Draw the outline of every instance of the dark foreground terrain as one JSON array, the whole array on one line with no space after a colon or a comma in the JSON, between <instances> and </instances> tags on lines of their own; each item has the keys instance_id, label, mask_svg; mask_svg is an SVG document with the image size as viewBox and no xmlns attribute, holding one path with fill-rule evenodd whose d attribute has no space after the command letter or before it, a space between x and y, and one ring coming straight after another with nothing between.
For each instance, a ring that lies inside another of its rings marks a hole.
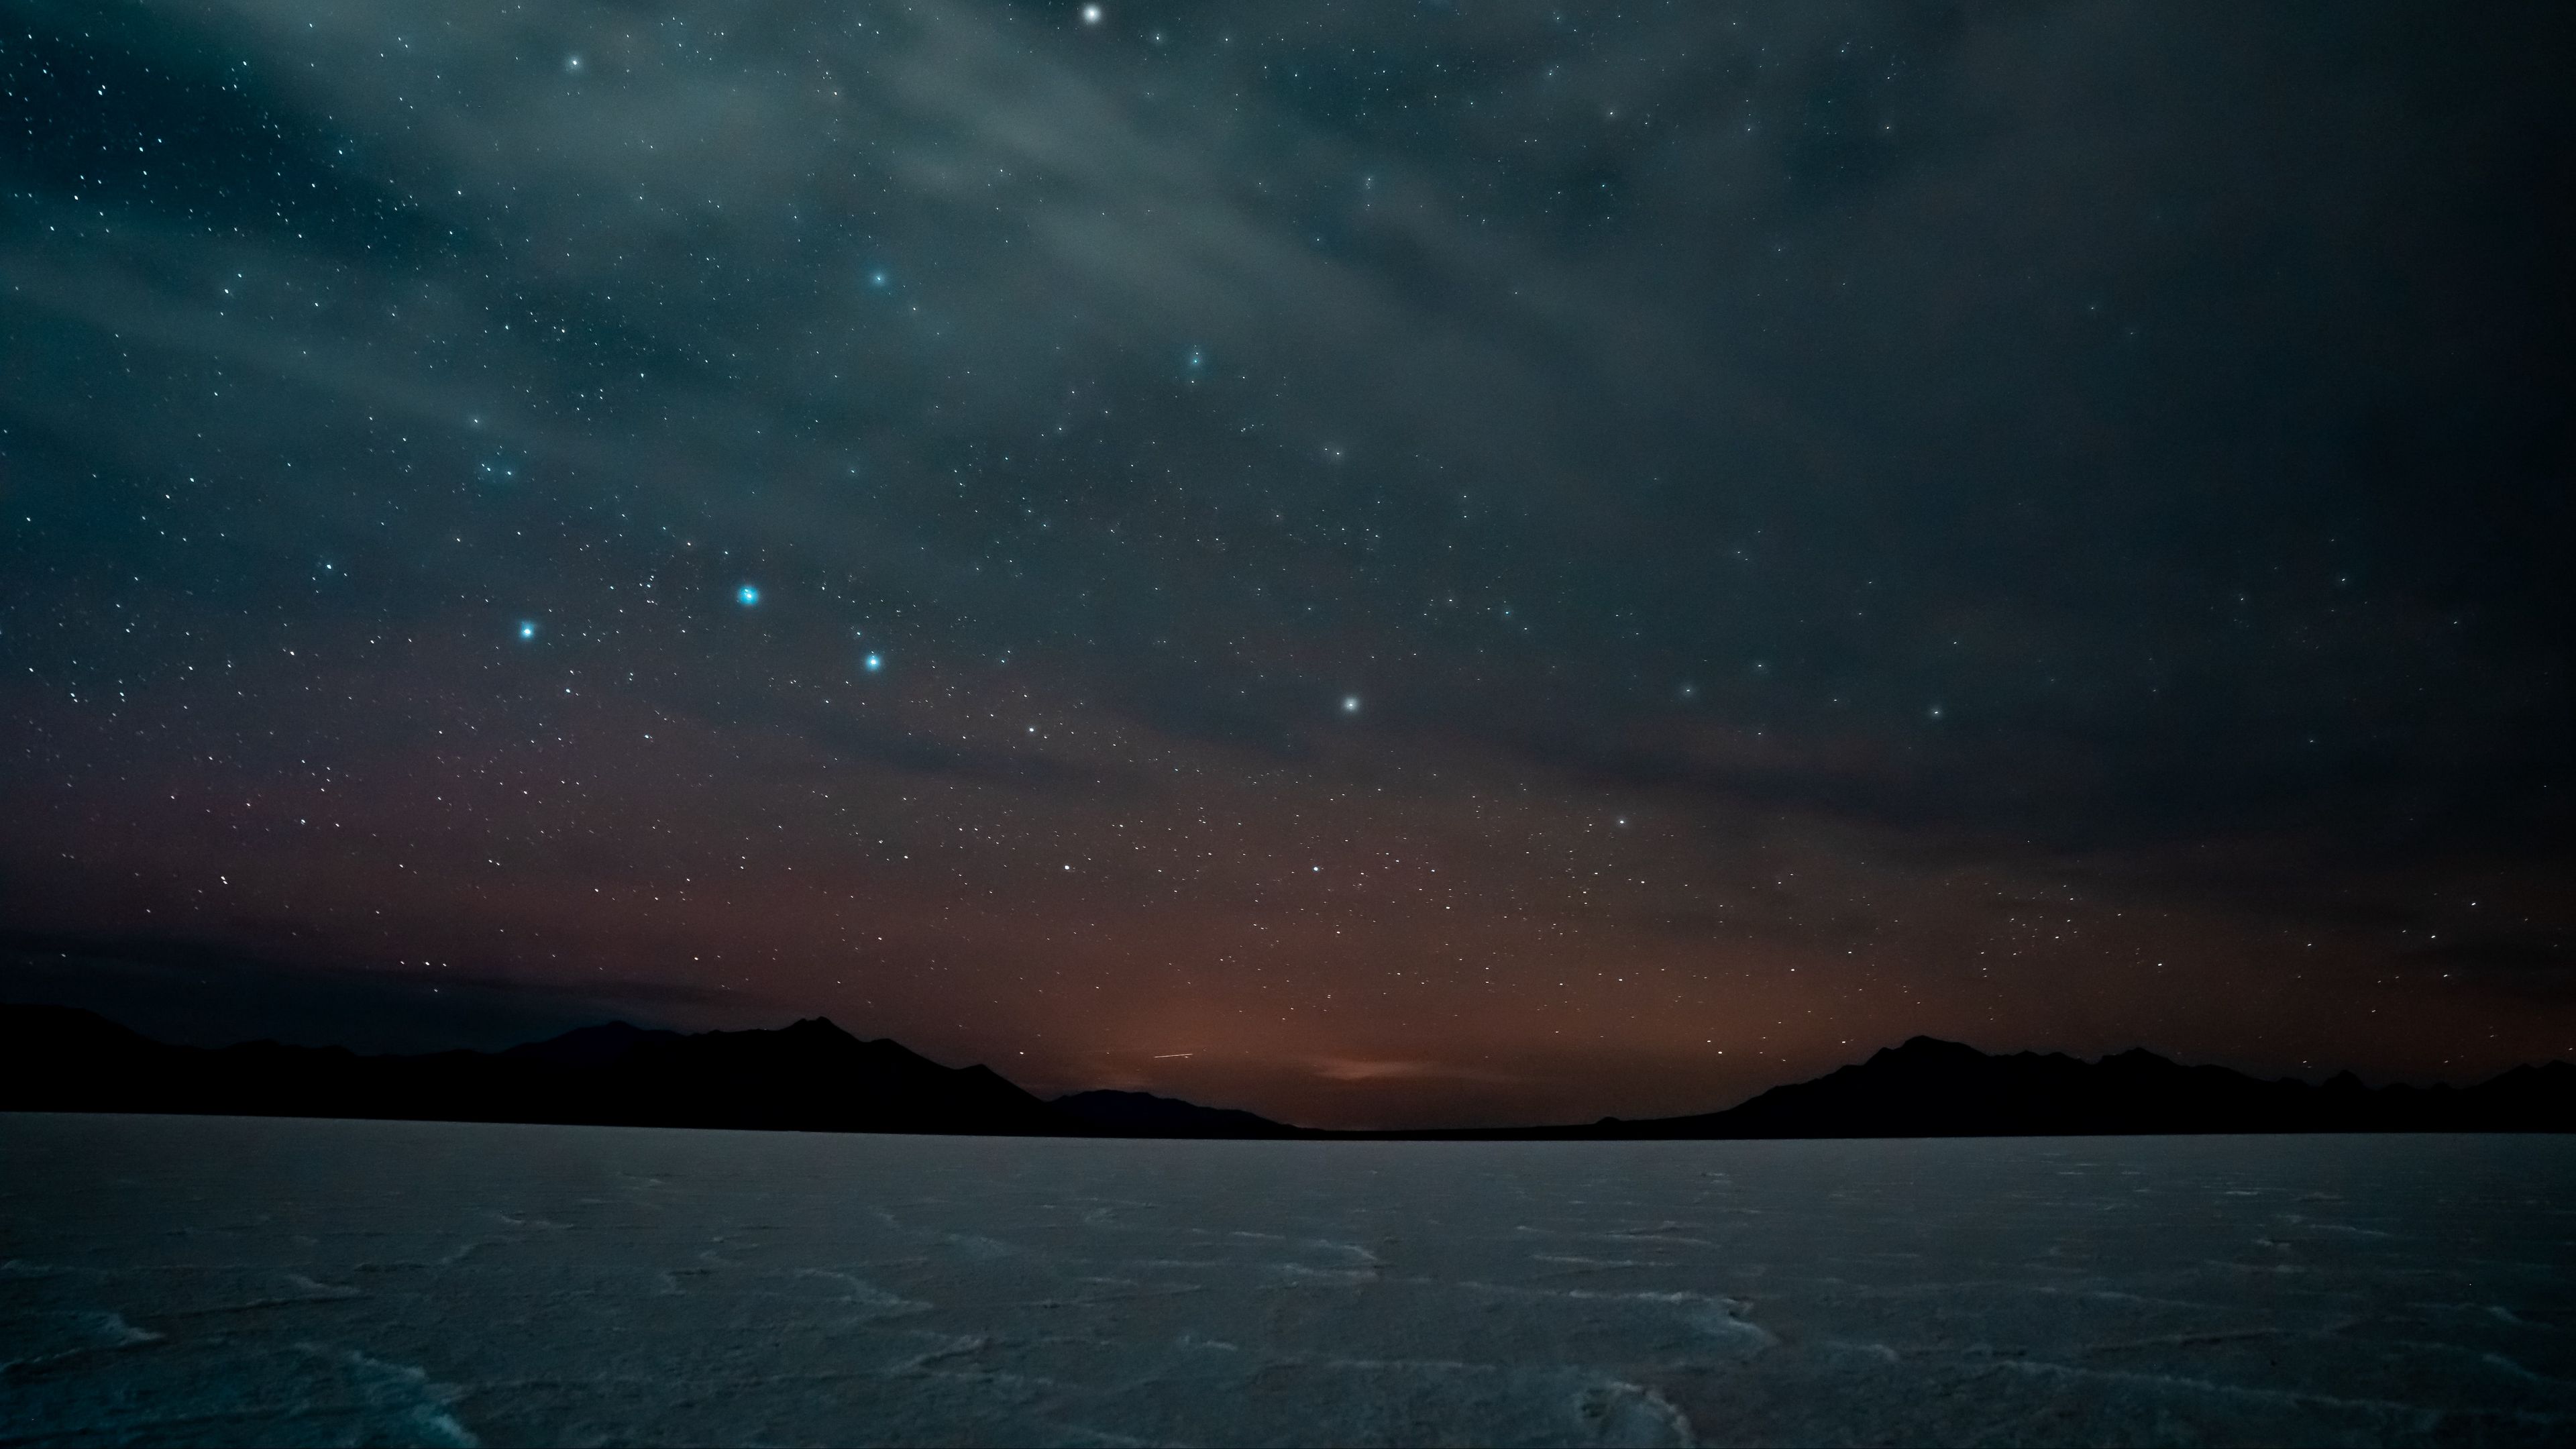
<instances>
[{"instance_id":1,"label":"dark foreground terrain","mask_svg":"<svg viewBox=\"0 0 2576 1449\"><path fill-rule=\"evenodd\" d=\"M2510 1135L1722 1142L1169 1142L839 1135L419 1123L0 1114L0 1394L9 1442L730 1443L2559 1443L2576 1434L2576 1139Z\"/></svg>"}]
</instances>

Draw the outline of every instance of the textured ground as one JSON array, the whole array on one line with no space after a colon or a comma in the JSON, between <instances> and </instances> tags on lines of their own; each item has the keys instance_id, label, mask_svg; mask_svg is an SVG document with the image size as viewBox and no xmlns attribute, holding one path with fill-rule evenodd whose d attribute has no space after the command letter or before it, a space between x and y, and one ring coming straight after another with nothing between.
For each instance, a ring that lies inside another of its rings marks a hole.
<instances>
[{"instance_id":1,"label":"textured ground","mask_svg":"<svg viewBox=\"0 0 2576 1449\"><path fill-rule=\"evenodd\" d=\"M2530 1138L2324 1138L1653 1144L1098 1143L422 1124L0 1115L0 1442L1573 1442L2547 1442L2576 1437L2576 1140Z\"/></svg>"}]
</instances>

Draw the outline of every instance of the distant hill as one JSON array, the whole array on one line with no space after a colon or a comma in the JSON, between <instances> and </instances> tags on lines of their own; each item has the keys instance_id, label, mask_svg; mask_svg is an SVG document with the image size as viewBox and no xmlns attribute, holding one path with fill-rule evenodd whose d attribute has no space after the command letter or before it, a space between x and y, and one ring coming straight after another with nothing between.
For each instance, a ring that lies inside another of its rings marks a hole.
<instances>
[{"instance_id":1,"label":"distant hill","mask_svg":"<svg viewBox=\"0 0 2576 1449\"><path fill-rule=\"evenodd\" d=\"M1308 1130L1282 1124L1244 1110L1203 1107L1186 1101L1137 1091L1094 1090L1053 1098L1050 1105L1107 1135L1144 1137L1215 1138L1282 1138L1316 1135Z\"/></svg>"},{"instance_id":2,"label":"distant hill","mask_svg":"<svg viewBox=\"0 0 2576 1449\"><path fill-rule=\"evenodd\" d=\"M2089 1062L2060 1054L1989 1055L1958 1043L1918 1037L1819 1078L1772 1089L1735 1108L1709 1114L1639 1121L1609 1119L1549 1135L1632 1139L1980 1136L2376 1131L2576 1131L2576 1068L2564 1062L2519 1067L2471 1088L2367 1087L2347 1071L2318 1086L2291 1079L2264 1080L2217 1066L2186 1066L2140 1049Z\"/></svg>"},{"instance_id":3,"label":"distant hill","mask_svg":"<svg viewBox=\"0 0 2576 1449\"><path fill-rule=\"evenodd\" d=\"M889 1040L862 1041L821 1017L773 1030L681 1034L612 1022L502 1051L375 1056L266 1042L210 1050L157 1043L89 1012L56 1006L0 1005L0 1110L117 1111L875 1132L1247 1139L1636 1140L2394 1131L2576 1131L2576 1066L2521 1066L2470 1088L2367 1087L2347 1072L2319 1085L2176 1063L2140 1049L2090 1063L2060 1054L1996 1055L1922 1036L1810 1081L1775 1088L1731 1109L1694 1116L1562 1126L1427 1132L1330 1133L1141 1092L1093 1090L1043 1102L985 1067L945 1068Z\"/></svg>"},{"instance_id":4,"label":"distant hill","mask_svg":"<svg viewBox=\"0 0 2576 1449\"><path fill-rule=\"evenodd\" d=\"M638 1046L652 1042L683 1040L686 1034L664 1030L639 1028L621 1020L572 1030L553 1038L506 1048L501 1055L515 1059L546 1062L568 1067L607 1067Z\"/></svg>"},{"instance_id":5,"label":"distant hill","mask_svg":"<svg viewBox=\"0 0 2576 1449\"><path fill-rule=\"evenodd\" d=\"M255 1043L215 1050L159 1044L85 1011L49 1006L0 1006L0 1109L133 1111L843 1131L1042 1135L1086 1134L1089 1129L981 1066L947 1069L889 1040L861 1041L820 1017L775 1030L682 1034L611 1023L498 1053L454 1052L414 1056L360 1056L341 1049Z\"/></svg>"}]
</instances>

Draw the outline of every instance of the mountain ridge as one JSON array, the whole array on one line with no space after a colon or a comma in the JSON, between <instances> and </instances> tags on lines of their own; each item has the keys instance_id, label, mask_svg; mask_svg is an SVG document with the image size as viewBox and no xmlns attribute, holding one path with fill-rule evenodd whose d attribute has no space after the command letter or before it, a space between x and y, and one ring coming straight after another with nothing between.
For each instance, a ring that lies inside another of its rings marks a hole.
<instances>
[{"instance_id":1,"label":"mountain ridge","mask_svg":"<svg viewBox=\"0 0 2576 1449\"><path fill-rule=\"evenodd\" d=\"M1722 1111L1632 1122L1607 1117L1565 1135L1634 1139L1991 1136L2390 1131L2576 1131L2576 1067L2562 1061L2515 1067L2471 1087L2392 1085L2373 1089L2347 1069L2316 1085L2290 1078L2263 1079L2215 1065L2186 1065L2138 1047L2089 1062L2061 1053L1988 1054L1963 1044L1920 1035L1815 1078L1777 1086Z\"/></svg>"},{"instance_id":2,"label":"mountain ridge","mask_svg":"<svg viewBox=\"0 0 2576 1449\"><path fill-rule=\"evenodd\" d=\"M774 1030L676 1033L607 1022L501 1051L362 1056L337 1047L303 1047L262 1040L218 1049L174 1046L153 1041L92 1013L64 1007L0 1006L0 1107L22 1110L143 1111L824 1131L937 1132L977 1135L1082 1135L1082 1126L984 1067L946 1068L886 1039L863 1041L820 1016Z\"/></svg>"},{"instance_id":3,"label":"mountain ridge","mask_svg":"<svg viewBox=\"0 0 2576 1449\"><path fill-rule=\"evenodd\" d=\"M1095 1089L1052 1097L1049 1104L1114 1135L1162 1137L1286 1138L1308 1134L1313 1130L1295 1127L1239 1109L1215 1108L1142 1091Z\"/></svg>"},{"instance_id":4,"label":"mountain ridge","mask_svg":"<svg viewBox=\"0 0 2576 1449\"><path fill-rule=\"evenodd\" d=\"M777 1029L682 1033L611 1021L498 1051L363 1056L345 1049L256 1041L217 1049L166 1045L75 1007L0 1004L0 1110L206 1113L846 1132L1297 1140L1641 1140L2393 1131L2576 1131L2576 1067L2562 1061L2518 1066L2468 1087L2367 1086L2347 1070L2318 1084L2175 1062L2139 1047L2090 1062L2061 1053L1994 1054L1923 1035L1806 1081L1783 1084L1721 1111L1665 1118L1481 1129L1345 1131L1306 1128L1145 1092L1099 1089L1041 1100L986 1066L944 1067L889 1039L862 1040L819 1015Z\"/></svg>"}]
</instances>

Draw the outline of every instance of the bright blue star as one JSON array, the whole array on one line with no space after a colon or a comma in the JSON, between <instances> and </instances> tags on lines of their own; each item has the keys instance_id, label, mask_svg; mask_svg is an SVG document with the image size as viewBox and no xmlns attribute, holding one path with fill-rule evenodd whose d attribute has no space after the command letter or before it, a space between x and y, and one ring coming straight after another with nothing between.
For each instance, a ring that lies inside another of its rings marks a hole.
<instances>
[{"instance_id":1,"label":"bright blue star","mask_svg":"<svg viewBox=\"0 0 2576 1449\"><path fill-rule=\"evenodd\" d=\"M1342 708L1347 713L1357 713L1361 707L1361 702L1357 695L1344 697Z\"/></svg>"},{"instance_id":2,"label":"bright blue star","mask_svg":"<svg viewBox=\"0 0 2576 1449\"><path fill-rule=\"evenodd\" d=\"M870 672L878 672L882 666L881 657L875 653L870 653L865 656L863 663L866 670Z\"/></svg>"},{"instance_id":3,"label":"bright blue star","mask_svg":"<svg viewBox=\"0 0 2576 1449\"><path fill-rule=\"evenodd\" d=\"M756 586L749 584L743 584L738 591L738 600L742 605L747 607L757 605L760 601L760 591Z\"/></svg>"},{"instance_id":4,"label":"bright blue star","mask_svg":"<svg viewBox=\"0 0 2576 1449\"><path fill-rule=\"evenodd\" d=\"M534 622L524 621L519 625L518 634L522 640L533 639L537 632L537 627Z\"/></svg>"},{"instance_id":5,"label":"bright blue star","mask_svg":"<svg viewBox=\"0 0 2576 1449\"><path fill-rule=\"evenodd\" d=\"M889 277L886 271L880 269L872 272L869 279L871 287L882 289L889 285Z\"/></svg>"}]
</instances>

